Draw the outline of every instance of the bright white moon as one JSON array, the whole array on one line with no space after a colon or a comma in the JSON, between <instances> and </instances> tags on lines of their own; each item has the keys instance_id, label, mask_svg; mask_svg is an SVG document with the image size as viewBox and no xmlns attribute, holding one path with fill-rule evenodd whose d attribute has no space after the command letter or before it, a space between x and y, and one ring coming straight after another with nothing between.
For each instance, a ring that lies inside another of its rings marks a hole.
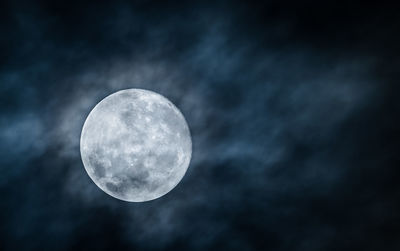
<instances>
[{"instance_id":1,"label":"bright white moon","mask_svg":"<svg viewBox=\"0 0 400 251\"><path fill-rule=\"evenodd\" d=\"M87 118L82 129L80 144L81 157L85 168L90 177L98 187L111 196L125 201L136 202L148 201L161 197L173 189L183 177L189 165L192 151L192 144L188 126L181 112L166 98L156 93L147 90L135 89L127 89L109 95L96 105Z\"/></svg>"}]
</instances>

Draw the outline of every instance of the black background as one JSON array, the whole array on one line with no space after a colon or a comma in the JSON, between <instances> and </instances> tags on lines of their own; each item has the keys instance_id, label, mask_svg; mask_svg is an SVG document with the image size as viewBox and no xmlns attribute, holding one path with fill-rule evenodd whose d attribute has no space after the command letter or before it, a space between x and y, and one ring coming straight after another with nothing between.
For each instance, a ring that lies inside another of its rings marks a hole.
<instances>
[{"instance_id":1,"label":"black background","mask_svg":"<svg viewBox=\"0 0 400 251\"><path fill-rule=\"evenodd\" d=\"M190 1L186 2L144 1L133 2L117 1L72 2L68 1L10 1L0 3L0 250L159 250L400 250L399 113L400 19L398 6L389 2L329 1L266 1L262 3L247 1ZM98 189L85 172L80 158L79 143L81 128L88 113L105 96L125 88L150 89L165 96L178 106L187 119L192 134L193 154L191 165L181 183L168 194L156 200L143 203L128 203L114 199Z\"/></svg>"}]
</instances>

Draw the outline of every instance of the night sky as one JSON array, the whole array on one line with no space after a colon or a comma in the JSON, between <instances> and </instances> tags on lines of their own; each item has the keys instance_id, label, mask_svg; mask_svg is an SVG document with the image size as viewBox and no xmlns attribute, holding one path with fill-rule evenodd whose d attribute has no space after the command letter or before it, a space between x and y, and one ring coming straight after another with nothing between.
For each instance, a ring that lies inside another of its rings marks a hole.
<instances>
[{"instance_id":1,"label":"night sky","mask_svg":"<svg viewBox=\"0 0 400 251\"><path fill-rule=\"evenodd\" d=\"M400 250L400 85L400 9L386 1L266 1L262 3L247 1L199 1L175 2L142 0L137 2L113 1L74 2L68 1L1 1L0 9L0 250L292 250L296 251L333 250ZM188 171L176 188L161 198L143 203L131 203L118 200L101 191L88 176L81 161L79 143L82 126L91 109L102 99L112 93L126 88L143 88L162 94L173 102L185 116L192 134L193 154Z\"/></svg>"}]
</instances>

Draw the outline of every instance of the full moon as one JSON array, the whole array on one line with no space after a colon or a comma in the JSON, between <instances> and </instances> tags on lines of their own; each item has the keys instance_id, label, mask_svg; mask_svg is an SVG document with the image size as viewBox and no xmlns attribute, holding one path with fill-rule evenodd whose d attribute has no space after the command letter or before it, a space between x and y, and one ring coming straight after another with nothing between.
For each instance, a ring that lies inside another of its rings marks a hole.
<instances>
[{"instance_id":1,"label":"full moon","mask_svg":"<svg viewBox=\"0 0 400 251\"><path fill-rule=\"evenodd\" d=\"M131 202L143 202L158 198L168 193L179 183L185 174L190 162L192 151L192 143L189 128L183 115L174 104L161 95L148 90L136 89L127 89L111 94L99 102L88 115L82 130L80 142L80 152L85 169L89 176L98 187L106 193L118 199Z\"/></svg>"}]
</instances>

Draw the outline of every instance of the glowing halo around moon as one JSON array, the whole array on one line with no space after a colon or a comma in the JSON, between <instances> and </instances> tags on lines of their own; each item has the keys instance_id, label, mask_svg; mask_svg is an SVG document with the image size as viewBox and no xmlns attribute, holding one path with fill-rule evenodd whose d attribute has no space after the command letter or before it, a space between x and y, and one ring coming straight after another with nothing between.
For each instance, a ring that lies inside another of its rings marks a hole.
<instances>
[{"instance_id":1,"label":"glowing halo around moon","mask_svg":"<svg viewBox=\"0 0 400 251\"><path fill-rule=\"evenodd\" d=\"M86 171L95 184L106 193L118 199L131 202L142 202L156 199L170 192L181 180L185 174L190 162L192 151L192 143L189 129L185 119L180 111L166 98L151 91L139 89L127 89L111 94L99 102L89 114L82 129L80 144L81 157Z\"/></svg>"}]
</instances>

